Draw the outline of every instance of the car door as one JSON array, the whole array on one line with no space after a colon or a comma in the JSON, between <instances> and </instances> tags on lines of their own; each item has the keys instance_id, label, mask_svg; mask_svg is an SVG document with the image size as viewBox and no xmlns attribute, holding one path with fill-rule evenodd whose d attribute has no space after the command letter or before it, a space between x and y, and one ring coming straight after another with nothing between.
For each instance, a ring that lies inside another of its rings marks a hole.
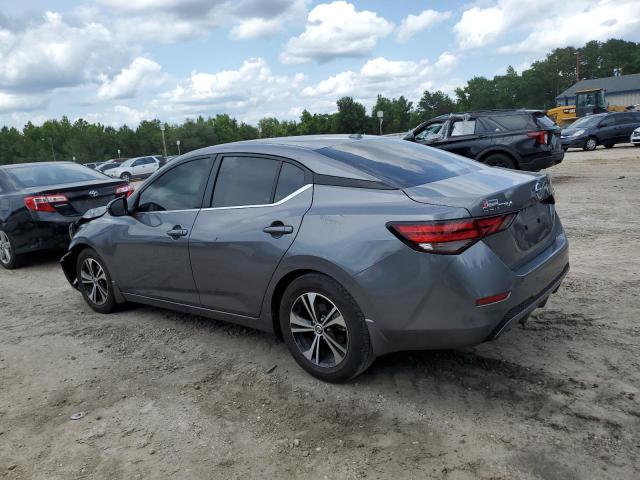
<instances>
[{"instance_id":1,"label":"car door","mask_svg":"<svg viewBox=\"0 0 640 480\"><path fill-rule=\"evenodd\" d=\"M618 128L616 120L616 115L611 114L604 117L604 119L599 123L596 134L597 134L599 142L603 144L610 144L615 143L618 139Z\"/></svg>"},{"instance_id":2,"label":"car door","mask_svg":"<svg viewBox=\"0 0 640 480\"><path fill-rule=\"evenodd\" d=\"M145 176L149 176L154 173L157 169L158 165L157 160L153 157L145 157L144 168L144 174Z\"/></svg>"},{"instance_id":3,"label":"car door","mask_svg":"<svg viewBox=\"0 0 640 480\"><path fill-rule=\"evenodd\" d=\"M443 128L445 137L428 144L430 146L436 147L444 150L470 158L475 157L475 151L478 146L478 137L475 133L476 119L472 118L458 118L452 118Z\"/></svg>"},{"instance_id":4,"label":"car door","mask_svg":"<svg viewBox=\"0 0 640 480\"><path fill-rule=\"evenodd\" d=\"M617 116L616 123L618 127L618 142L623 143L627 143L633 131L636 127L636 122L634 122L634 113L623 113Z\"/></svg>"},{"instance_id":5,"label":"car door","mask_svg":"<svg viewBox=\"0 0 640 480\"><path fill-rule=\"evenodd\" d=\"M273 273L297 234L304 215L311 205L313 188L311 173L294 163L275 158L252 155L227 155L222 158L217 175L210 209L204 208L196 220L190 239L190 252L194 279L200 295L201 304L206 308L255 318L259 315L263 297Z\"/></svg>"},{"instance_id":6,"label":"car door","mask_svg":"<svg viewBox=\"0 0 640 480\"><path fill-rule=\"evenodd\" d=\"M212 166L212 159L208 156L183 162L167 170L142 190L138 196L131 215L123 218L128 224L124 233L113 239L114 260L117 264L114 270L119 274L118 285L125 293L189 304L197 305L199 301L191 270L188 244L193 225L202 205L205 190Z\"/></svg>"}]
</instances>

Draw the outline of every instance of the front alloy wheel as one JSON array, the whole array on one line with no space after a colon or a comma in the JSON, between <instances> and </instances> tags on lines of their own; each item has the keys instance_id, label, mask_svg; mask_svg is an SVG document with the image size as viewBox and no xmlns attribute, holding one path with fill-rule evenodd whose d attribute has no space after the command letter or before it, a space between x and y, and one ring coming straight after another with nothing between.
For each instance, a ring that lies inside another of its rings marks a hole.
<instances>
[{"instance_id":1,"label":"front alloy wheel","mask_svg":"<svg viewBox=\"0 0 640 480\"><path fill-rule=\"evenodd\" d=\"M121 176L121 179L128 183L132 180L132 178L131 174L127 173L123 173Z\"/></svg>"},{"instance_id":2,"label":"front alloy wheel","mask_svg":"<svg viewBox=\"0 0 640 480\"><path fill-rule=\"evenodd\" d=\"M330 368L339 365L344 359L347 353L349 341L348 328L341 313L334 303L326 297L316 292L308 292L299 296L292 306L290 317L290 329L297 347L307 360L319 367Z\"/></svg>"},{"instance_id":3,"label":"front alloy wheel","mask_svg":"<svg viewBox=\"0 0 640 480\"><path fill-rule=\"evenodd\" d=\"M88 305L94 310L100 313L109 313L115 309L116 303L111 278L102 260L94 250L90 249L85 249L78 255L76 266L76 276L79 289Z\"/></svg>"},{"instance_id":4,"label":"front alloy wheel","mask_svg":"<svg viewBox=\"0 0 640 480\"><path fill-rule=\"evenodd\" d=\"M84 291L93 304L97 306L104 305L107 300L109 287L104 269L102 267L94 258L89 257L85 259L82 265L81 270L80 282Z\"/></svg>"},{"instance_id":5,"label":"front alloy wheel","mask_svg":"<svg viewBox=\"0 0 640 480\"><path fill-rule=\"evenodd\" d=\"M588 151L592 151L596 149L597 145L597 142L595 138L591 137L587 139L585 143L584 149Z\"/></svg>"}]
</instances>

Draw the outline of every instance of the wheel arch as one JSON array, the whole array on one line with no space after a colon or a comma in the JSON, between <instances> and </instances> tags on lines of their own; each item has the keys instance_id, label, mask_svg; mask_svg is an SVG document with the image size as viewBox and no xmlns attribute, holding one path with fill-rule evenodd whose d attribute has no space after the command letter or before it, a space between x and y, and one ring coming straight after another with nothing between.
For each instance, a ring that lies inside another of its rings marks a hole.
<instances>
[{"instance_id":1,"label":"wheel arch","mask_svg":"<svg viewBox=\"0 0 640 480\"><path fill-rule=\"evenodd\" d=\"M282 335L279 322L279 307L285 290L294 280L306 274L315 273L325 275L338 283L350 293L367 319L371 313L371 306L364 293L359 286L348 273L336 265L322 258L305 256L288 259L281 264L278 270L274 275L265 295L261 311L261 319L269 325L276 336L282 340Z\"/></svg>"},{"instance_id":2,"label":"wheel arch","mask_svg":"<svg viewBox=\"0 0 640 480\"><path fill-rule=\"evenodd\" d=\"M476 156L476 160L482 163L490 156L494 154L500 154L505 155L512 159L517 168L521 170L520 162L521 158L517 153L505 147L496 146L492 146L487 149Z\"/></svg>"}]
</instances>

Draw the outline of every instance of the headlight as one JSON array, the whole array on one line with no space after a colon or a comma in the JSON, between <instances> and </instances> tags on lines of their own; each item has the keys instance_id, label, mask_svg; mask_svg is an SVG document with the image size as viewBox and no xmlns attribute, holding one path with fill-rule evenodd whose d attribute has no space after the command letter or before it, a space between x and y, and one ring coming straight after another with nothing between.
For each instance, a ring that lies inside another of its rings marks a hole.
<instances>
[{"instance_id":1,"label":"headlight","mask_svg":"<svg viewBox=\"0 0 640 480\"><path fill-rule=\"evenodd\" d=\"M584 134L585 132L585 130L584 129L580 129L576 131L570 136L575 137L580 136Z\"/></svg>"}]
</instances>

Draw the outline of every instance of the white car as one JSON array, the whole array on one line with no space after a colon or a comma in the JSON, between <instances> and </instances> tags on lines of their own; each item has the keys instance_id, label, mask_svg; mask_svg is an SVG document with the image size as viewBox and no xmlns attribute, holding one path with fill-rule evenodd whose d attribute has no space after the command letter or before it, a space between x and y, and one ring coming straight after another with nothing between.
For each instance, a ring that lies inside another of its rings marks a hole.
<instances>
[{"instance_id":1,"label":"white car","mask_svg":"<svg viewBox=\"0 0 640 480\"><path fill-rule=\"evenodd\" d=\"M160 164L159 159L154 156L147 156L143 157L130 158L117 167L106 171L105 173L110 176L116 178L120 178L128 182L134 179L145 178L153 174L159 168Z\"/></svg>"},{"instance_id":2,"label":"white car","mask_svg":"<svg viewBox=\"0 0 640 480\"><path fill-rule=\"evenodd\" d=\"M630 142L636 147L640 147L640 127L637 127L632 133L630 138Z\"/></svg>"}]
</instances>

